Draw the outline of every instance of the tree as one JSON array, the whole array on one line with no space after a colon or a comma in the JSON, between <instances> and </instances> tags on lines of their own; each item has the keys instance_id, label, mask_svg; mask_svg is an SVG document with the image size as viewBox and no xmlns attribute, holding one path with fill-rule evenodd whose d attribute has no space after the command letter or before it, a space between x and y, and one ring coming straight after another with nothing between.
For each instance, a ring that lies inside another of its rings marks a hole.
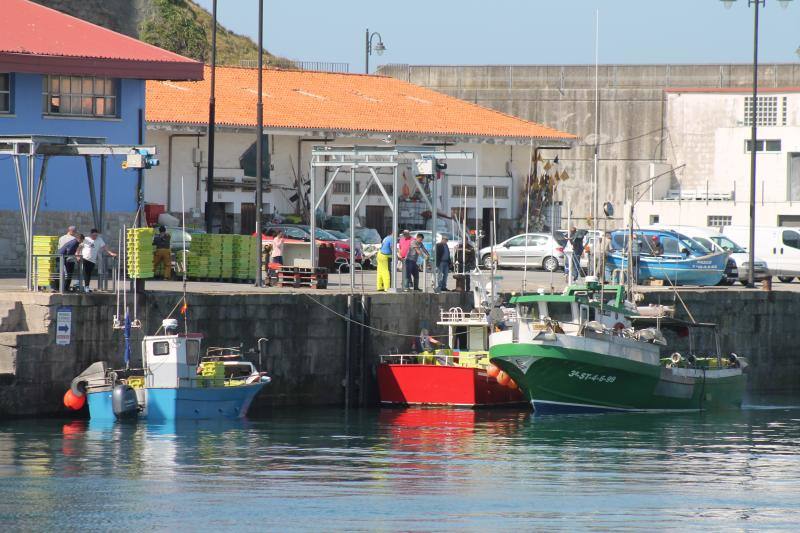
<instances>
[{"instance_id":1,"label":"tree","mask_svg":"<svg viewBox=\"0 0 800 533\"><path fill-rule=\"evenodd\" d=\"M153 14L143 22L140 33L141 40L154 45L203 62L207 59L208 43L205 30L183 0L153 0Z\"/></svg>"}]
</instances>

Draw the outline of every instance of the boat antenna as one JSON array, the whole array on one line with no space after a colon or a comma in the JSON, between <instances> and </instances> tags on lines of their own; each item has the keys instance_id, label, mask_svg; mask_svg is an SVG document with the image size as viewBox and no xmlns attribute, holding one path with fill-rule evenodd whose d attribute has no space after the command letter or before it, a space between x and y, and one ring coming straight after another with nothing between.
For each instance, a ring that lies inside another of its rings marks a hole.
<instances>
[{"instance_id":1,"label":"boat antenna","mask_svg":"<svg viewBox=\"0 0 800 533\"><path fill-rule=\"evenodd\" d=\"M527 261L528 257L527 236L529 232L530 212L530 199L531 193L530 189L533 160L534 156L533 139L531 139L530 146L530 155L528 172L526 176L526 183L525 187L526 197L525 231L526 239L526 244L524 248L524 253L522 290L523 294L526 292L527 282Z\"/></svg>"},{"instance_id":2,"label":"boat antenna","mask_svg":"<svg viewBox=\"0 0 800 533\"><path fill-rule=\"evenodd\" d=\"M466 188L463 183L463 173L461 176L461 188L463 196L463 205L462 228L462 259L461 263L462 267L462 275L466 275L466 247L468 243L467 226L467 201ZM477 188L476 190L476 196L477 194Z\"/></svg>"},{"instance_id":3,"label":"boat antenna","mask_svg":"<svg viewBox=\"0 0 800 533\"><path fill-rule=\"evenodd\" d=\"M187 293L187 260L186 237L185 206L184 176L182 174L181 179L181 199L182 221L182 230L181 234L182 244L182 260L183 264L182 273L182 281L183 303L181 310L184 320L185 332L188 336L188 307L186 295Z\"/></svg>"},{"instance_id":4,"label":"boat antenna","mask_svg":"<svg viewBox=\"0 0 800 533\"><path fill-rule=\"evenodd\" d=\"M491 285L491 301L492 307L496 302L496 262L494 259L496 256L496 235L497 231L496 220L496 204L495 187L493 184L492 189L492 218L491 237L492 251L491 251L493 260L492 262ZM477 195L477 188L476 190L476 197Z\"/></svg>"}]
</instances>

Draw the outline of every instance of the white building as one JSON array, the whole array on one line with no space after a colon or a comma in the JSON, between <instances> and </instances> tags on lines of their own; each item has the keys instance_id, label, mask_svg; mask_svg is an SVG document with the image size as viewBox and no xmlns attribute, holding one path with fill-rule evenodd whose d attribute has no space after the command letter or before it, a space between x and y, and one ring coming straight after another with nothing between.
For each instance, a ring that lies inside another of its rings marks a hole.
<instances>
[{"instance_id":1,"label":"white building","mask_svg":"<svg viewBox=\"0 0 800 533\"><path fill-rule=\"evenodd\" d=\"M473 226L477 193L478 218L488 222L487 209L491 209L494 194L499 218L511 226L523 213L519 177L527 175L532 151L540 148L544 157L552 157L572 144L574 136L510 116L389 77L267 69L264 78L264 132L268 141L269 175L263 199L265 213L301 213L300 197L307 194L311 151L316 145L404 145L445 144L448 149L474 152L474 160L449 161L440 185L439 212L446 214L463 208L463 193L466 186L468 220ZM147 84L147 143L158 146L162 165L146 172L145 202L165 205L167 212L180 212L182 200L193 224L202 227L206 198L209 71L206 67L205 82L158 82ZM216 73L216 124L214 168L214 200L218 223L224 231L248 233L254 229L256 90L257 69L218 67ZM376 186L357 213L363 224L387 234L391 214ZM341 175L323 205L326 214L349 215L349 176ZM400 166L401 197L414 193L415 173L411 165ZM332 173L317 170L317 188L320 192ZM365 186L369 173L357 172L357 192ZM391 191L391 173L380 177L387 190ZM411 202L401 205L401 217L415 205Z\"/></svg>"},{"instance_id":2,"label":"white building","mask_svg":"<svg viewBox=\"0 0 800 533\"><path fill-rule=\"evenodd\" d=\"M639 224L655 223L703 226L748 225L749 221L751 166L751 119L752 91L748 89L670 89L665 91L665 127L664 140L667 157L666 164L650 164L650 177L666 173L661 177L637 189L636 196L642 196L635 208L635 218ZM800 88L764 88L759 91L757 127L756 224L760 226L800 226Z\"/></svg>"}]
</instances>

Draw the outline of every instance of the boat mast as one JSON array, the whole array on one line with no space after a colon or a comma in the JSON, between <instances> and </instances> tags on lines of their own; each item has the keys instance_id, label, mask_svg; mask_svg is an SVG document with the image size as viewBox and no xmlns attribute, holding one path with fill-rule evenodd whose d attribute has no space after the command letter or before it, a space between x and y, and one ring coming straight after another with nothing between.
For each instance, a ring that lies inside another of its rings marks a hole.
<instances>
[{"instance_id":1,"label":"boat mast","mask_svg":"<svg viewBox=\"0 0 800 533\"><path fill-rule=\"evenodd\" d=\"M595 141L593 163L593 200L592 209L593 233L596 238L598 226L597 220L599 215L598 211L598 162L599 140L599 8L595 13L595 107L594 112L595 124L594 133ZM595 252L592 259L592 275L597 277L597 255Z\"/></svg>"},{"instance_id":2,"label":"boat mast","mask_svg":"<svg viewBox=\"0 0 800 533\"><path fill-rule=\"evenodd\" d=\"M185 332L188 336L188 315L186 295L187 293L187 274L186 235L185 212L185 205L184 178L182 174L181 179L181 198L182 220L182 238L183 271L182 280L183 304L182 309L184 318Z\"/></svg>"},{"instance_id":3,"label":"boat mast","mask_svg":"<svg viewBox=\"0 0 800 533\"><path fill-rule=\"evenodd\" d=\"M526 176L525 192L526 194L526 203L525 226L526 244L524 248L524 266L522 288L522 293L526 293L527 277L527 263L528 257L527 236L529 232L530 210L530 199L531 193L530 189L532 169L534 155L533 140L531 139L530 149L529 166L528 172Z\"/></svg>"}]
</instances>

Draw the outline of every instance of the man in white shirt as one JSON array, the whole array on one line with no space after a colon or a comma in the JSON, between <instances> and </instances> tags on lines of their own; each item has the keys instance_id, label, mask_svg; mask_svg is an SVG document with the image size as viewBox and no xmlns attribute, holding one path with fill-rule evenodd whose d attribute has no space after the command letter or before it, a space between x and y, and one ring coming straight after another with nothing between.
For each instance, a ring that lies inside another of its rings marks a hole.
<instances>
[{"instance_id":1,"label":"man in white shirt","mask_svg":"<svg viewBox=\"0 0 800 533\"><path fill-rule=\"evenodd\" d=\"M98 230L93 228L90 232L89 236L85 237L80 249L80 253L83 271L84 282L85 282L84 288L85 292L89 292L89 286L92 274L94 270L100 254L103 253L115 258L117 254L107 249L107 245L99 234Z\"/></svg>"}]
</instances>

